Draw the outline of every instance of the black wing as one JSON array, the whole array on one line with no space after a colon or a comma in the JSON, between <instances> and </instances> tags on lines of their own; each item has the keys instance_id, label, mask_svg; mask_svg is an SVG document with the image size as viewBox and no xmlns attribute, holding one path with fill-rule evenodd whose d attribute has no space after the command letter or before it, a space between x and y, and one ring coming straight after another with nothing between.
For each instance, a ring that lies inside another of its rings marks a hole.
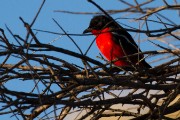
<instances>
[{"instance_id":1,"label":"black wing","mask_svg":"<svg viewBox=\"0 0 180 120\"><path fill-rule=\"evenodd\" d=\"M131 36L127 31L123 30L114 30L116 31L112 31L113 37L114 42L119 45L120 45L121 48L123 48L125 55L131 55L137 53L141 53L141 51ZM147 63L146 62L144 59L144 56L142 55L136 55L138 56L128 57L131 62L134 63L139 63L139 65L140 65L147 68L151 68L151 66Z\"/></svg>"}]
</instances>

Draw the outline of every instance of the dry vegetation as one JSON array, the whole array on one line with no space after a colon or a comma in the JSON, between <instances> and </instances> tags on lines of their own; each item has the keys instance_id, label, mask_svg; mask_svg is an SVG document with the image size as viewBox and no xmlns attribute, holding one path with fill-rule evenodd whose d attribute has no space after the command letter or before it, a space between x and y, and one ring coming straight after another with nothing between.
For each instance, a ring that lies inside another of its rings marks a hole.
<instances>
[{"instance_id":1,"label":"dry vegetation","mask_svg":"<svg viewBox=\"0 0 180 120\"><path fill-rule=\"evenodd\" d=\"M179 48L180 44L180 25L175 24L171 19L165 16L161 15L160 11L171 10L179 17L180 11L180 3L178 3L174 0L174 4L168 4L167 0L162 0L162 6L150 7L144 7L154 1L152 0L147 0L141 3L139 3L135 0L136 5L124 0L119 0L119 4L126 4L127 8L116 10L104 10L94 2L90 0L88 4L92 4L102 12L93 13L89 12L55 11L70 14L116 14L125 13L138 14L138 18L131 18L131 20L140 21L147 29L138 29L126 27L128 31L136 32L139 34L146 34L147 39L151 40L154 39L167 43L168 48L152 42L155 46L159 47L160 51L148 51L138 54L145 54L145 56L156 56L161 55L161 57L154 57L154 63L163 59L171 58L148 70L143 70L134 66L136 70L134 71L130 71L125 68L120 68L122 72L116 73L110 72L108 64L104 64L80 52L72 51L49 44L44 43L36 36L36 32L32 27L44 4L45 0L44 0L32 23L28 23L21 18L21 20L27 31L25 38L20 35L16 35L7 27L8 31L12 36L15 42L11 43L9 41L10 37L5 33L3 29L0 29L0 55L3 61L0 65L0 94L1 92L0 99L1 104L0 111L0 115L8 114L14 118L30 120L35 118L40 119L62 119L70 117L72 119L78 119L80 120L89 119L93 120L109 118L113 119L130 118L135 120L150 119L169 119L173 116L168 116L168 114L177 112L172 118L180 118L180 111L176 112L180 109L180 102L179 98L180 88L180 68L179 64L180 58L180 52ZM13 81L15 85L17 81L21 81L22 85L27 85L29 81L33 82L31 91L13 91L5 85ZM58 53L62 53L82 61L85 66L80 66L70 63L55 55L48 54L49 51ZM155 29L149 28L148 23L150 22L163 25L164 29ZM75 44L77 43L71 38L71 34L68 34L64 31L62 35L66 35ZM157 20L152 20L148 18L153 15L157 16ZM57 26L64 30L55 19L54 21ZM16 63L9 63L9 59L15 59ZM80 46L76 47L81 51ZM164 94L163 90L168 91Z\"/></svg>"}]
</instances>

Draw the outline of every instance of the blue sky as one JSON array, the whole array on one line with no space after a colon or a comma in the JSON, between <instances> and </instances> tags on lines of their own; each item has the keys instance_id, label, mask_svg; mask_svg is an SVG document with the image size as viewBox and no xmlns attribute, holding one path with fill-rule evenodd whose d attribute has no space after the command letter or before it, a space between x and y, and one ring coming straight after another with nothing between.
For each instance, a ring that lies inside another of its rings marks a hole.
<instances>
[{"instance_id":1,"label":"blue sky","mask_svg":"<svg viewBox=\"0 0 180 120\"><path fill-rule=\"evenodd\" d=\"M49 30L50 31L58 32L62 33L62 32L53 21L52 18L56 19L59 23L68 33L72 33L81 34L84 29L88 26L89 22L93 15L77 15L54 12L56 10L61 10L87 12L95 12L99 11L96 7L89 3L85 0L75 0L77 1L69 0L61 0L60 2L58 1L47 1L44 6L36 22L33 27L35 29ZM1 0L0 3L0 15L2 16L0 20L0 27L5 29L5 23L14 33L15 34L20 34L23 38L25 35L26 31L22 23L19 19L19 17L22 17L26 22L31 23L31 22L35 15L42 1L40 0L18 0L9 2L8 0ZM61 47L72 50L78 52L77 48L71 42L65 35L58 40L51 44ZM79 37L72 36L83 51L86 51L87 48L93 39L95 37L91 36ZM123 8L127 7L127 6L119 4L118 0L113 0L110 2L103 2L97 1L97 3L101 5L104 9L116 9ZM59 36L40 32L37 36L44 43L48 43L57 38ZM138 28L139 26L139 22L133 22L130 20L123 20L123 18L120 22L130 26L133 27ZM130 18L134 17L138 18L138 14L134 15L128 15L128 13L122 13L124 14L119 14L111 15L115 18L131 17ZM98 55L98 50L94 43L94 45L88 54L88 56L94 57ZM151 50L150 43L144 43L140 44L141 49L144 51ZM164 26L160 26L155 24L151 24L149 29L157 29L164 28ZM174 19L177 19L169 11L165 14ZM155 6L153 5L163 4L159 2L155 2L151 5ZM148 37L144 34L141 34L141 37ZM133 37L136 33L130 33ZM139 37L135 37L136 43ZM154 19L154 16L150 18ZM9 35L7 31L5 32ZM12 41L13 43L13 38Z\"/></svg>"},{"instance_id":2,"label":"blue sky","mask_svg":"<svg viewBox=\"0 0 180 120\"><path fill-rule=\"evenodd\" d=\"M81 34L84 29L88 27L89 22L93 15L81 15L67 14L53 11L58 10L64 10L78 12L97 12L99 11L96 7L89 3L85 0L47 0L36 22L32 28L37 29L45 30L62 33L62 32L53 21L52 18L56 19L61 26L69 33ZM0 0L0 28L4 29L11 43L15 42L10 35L6 29L5 24L11 29L14 34L19 34L24 38L26 34L26 31L22 23L18 17L22 17L26 22L31 23L38 9L42 2L41 0ZM75 46L69 39L68 37L64 36L52 43L53 45L74 51L79 53L78 49ZM72 37L83 51L86 51L88 47L94 38L94 36L72 36ZM107 2L101 0L97 0L97 3L105 9L121 9L127 7L126 5L119 4L118 0L112 0ZM42 43L48 43L55 39L59 37L59 35L55 35L44 33L38 32L37 36ZM64 59L71 63L82 65L81 61L60 53L50 53L55 55L59 55L59 57ZM153 46L147 41L140 44L142 51L155 50L159 48ZM92 47L87 55L98 60L100 60L95 56L99 56L99 51L94 43ZM161 14L163 14L171 19L179 25L179 17L170 11L165 12ZM123 20L123 18L120 22L133 27L138 28L139 26L139 22L133 22L130 20ZM138 14L134 15L127 15L130 13L122 13L124 14L119 14L111 15L115 18L120 18L127 17L131 18L135 17L138 18ZM150 23L150 29L157 29L164 28L164 26L160 26L155 24ZM23 83L19 82L21 83L15 85L13 84L9 84L9 87L12 87L12 89L22 87ZM154 6L158 6L165 5L157 1L150 5ZM4 120L9 119L9 116L0 116ZM140 38L143 39L148 36L144 35L146 34L141 34ZM17 62L13 59L9 60L9 64ZM32 86L28 86L24 85L27 89L31 89ZM136 43L138 40L138 36L135 37ZM156 16L151 16L152 19L158 19L154 17ZM131 33L132 36L135 36L135 33ZM172 0L167 2L173 2ZM151 61L150 59L146 61ZM138 0L141 2L142 0ZM0 62L2 62L1 58Z\"/></svg>"}]
</instances>

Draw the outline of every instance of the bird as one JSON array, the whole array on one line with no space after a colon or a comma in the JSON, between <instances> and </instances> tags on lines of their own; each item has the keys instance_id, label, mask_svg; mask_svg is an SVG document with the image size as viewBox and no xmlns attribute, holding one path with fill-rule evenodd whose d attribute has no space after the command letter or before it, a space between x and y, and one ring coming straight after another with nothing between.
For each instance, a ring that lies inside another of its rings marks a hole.
<instances>
[{"instance_id":1,"label":"bird","mask_svg":"<svg viewBox=\"0 0 180 120\"><path fill-rule=\"evenodd\" d=\"M109 16L103 15L97 15L92 18L89 24L89 27L83 31L84 34L89 33L91 33L96 36L96 44L99 49L104 57L109 61L113 63L115 66L120 67L130 67L135 66L141 68L151 68L151 67L145 60L143 55L137 53L141 53L141 51L130 34L121 26L114 20L112 20ZM132 55L135 54L137 55Z\"/></svg>"}]
</instances>

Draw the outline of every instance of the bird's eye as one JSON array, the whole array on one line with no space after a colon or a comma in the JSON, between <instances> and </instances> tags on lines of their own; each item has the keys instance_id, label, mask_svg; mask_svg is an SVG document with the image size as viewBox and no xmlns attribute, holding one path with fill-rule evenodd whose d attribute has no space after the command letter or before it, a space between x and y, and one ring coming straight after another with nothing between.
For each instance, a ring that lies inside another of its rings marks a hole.
<instances>
[{"instance_id":1,"label":"bird's eye","mask_svg":"<svg viewBox=\"0 0 180 120\"><path fill-rule=\"evenodd\" d=\"M102 22L98 22L97 26L102 26Z\"/></svg>"}]
</instances>

